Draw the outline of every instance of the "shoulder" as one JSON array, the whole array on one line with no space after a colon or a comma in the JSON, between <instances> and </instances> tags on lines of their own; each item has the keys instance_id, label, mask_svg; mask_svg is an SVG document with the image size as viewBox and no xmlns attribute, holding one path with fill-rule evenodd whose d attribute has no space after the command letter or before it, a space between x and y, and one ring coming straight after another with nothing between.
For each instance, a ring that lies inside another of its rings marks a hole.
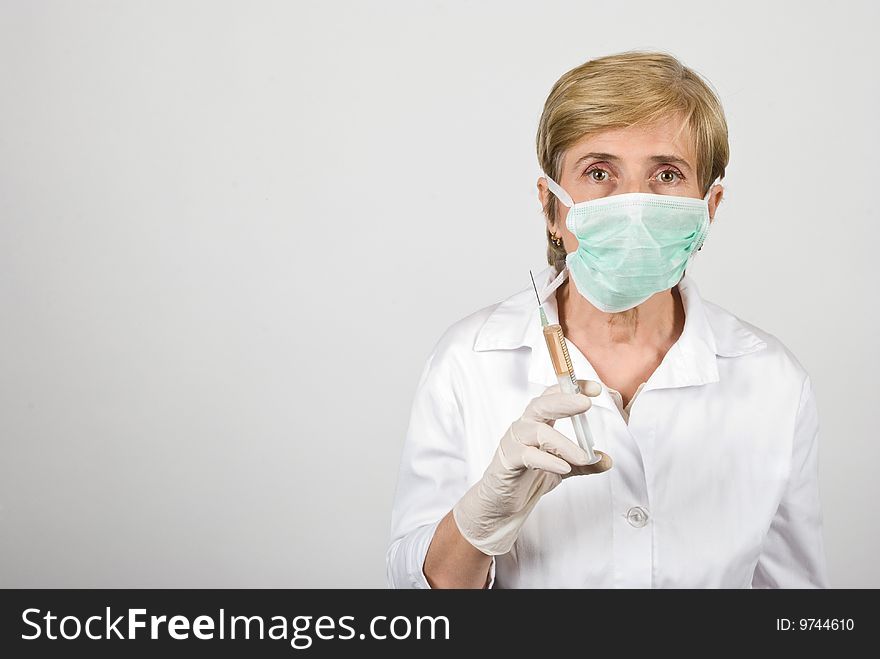
<instances>
[{"instance_id":1,"label":"shoulder","mask_svg":"<svg viewBox=\"0 0 880 659\"><path fill-rule=\"evenodd\" d=\"M530 306L534 294L530 288L524 288L504 299L482 307L451 323L440 335L433 348L430 359L438 370L447 371L447 376L457 370L460 378L477 378L477 370L498 368L498 360L521 355L516 349L525 345L534 305Z\"/></svg>"},{"instance_id":2,"label":"shoulder","mask_svg":"<svg viewBox=\"0 0 880 659\"><path fill-rule=\"evenodd\" d=\"M468 358L474 351L474 347L484 327L496 311L503 303L503 301L488 305L452 322L440 335L435 344L432 353L432 359L454 362L459 362Z\"/></svg>"},{"instance_id":3,"label":"shoulder","mask_svg":"<svg viewBox=\"0 0 880 659\"><path fill-rule=\"evenodd\" d=\"M716 345L716 354L721 358L736 358L732 363L739 362L741 366L755 368L757 374L777 380L781 377L797 383L798 390L808 376L807 370L798 358L779 337L742 318L716 303L703 299L708 321L711 325Z\"/></svg>"}]
</instances>

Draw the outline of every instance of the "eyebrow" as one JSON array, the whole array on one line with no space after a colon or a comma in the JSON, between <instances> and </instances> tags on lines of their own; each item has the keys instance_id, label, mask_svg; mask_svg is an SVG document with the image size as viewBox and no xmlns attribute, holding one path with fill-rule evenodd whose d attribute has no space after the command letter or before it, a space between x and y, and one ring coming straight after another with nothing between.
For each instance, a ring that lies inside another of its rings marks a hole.
<instances>
[{"instance_id":1,"label":"eyebrow","mask_svg":"<svg viewBox=\"0 0 880 659\"><path fill-rule=\"evenodd\" d=\"M648 158L648 162L666 162L678 164L692 171L691 165L683 158L674 154L661 154L652 156ZM618 163L621 159L614 154L597 152L590 152L579 158L574 165L576 169L579 166L585 161L592 158L599 160L606 160Z\"/></svg>"}]
</instances>

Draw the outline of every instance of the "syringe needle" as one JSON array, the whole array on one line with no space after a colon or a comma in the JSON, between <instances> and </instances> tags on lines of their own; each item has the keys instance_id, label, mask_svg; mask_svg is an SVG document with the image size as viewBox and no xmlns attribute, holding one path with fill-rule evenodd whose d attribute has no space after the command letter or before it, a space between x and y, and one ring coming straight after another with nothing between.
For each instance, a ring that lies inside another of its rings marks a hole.
<instances>
[{"instance_id":1,"label":"syringe needle","mask_svg":"<svg viewBox=\"0 0 880 659\"><path fill-rule=\"evenodd\" d=\"M538 302L541 321L543 327L547 327L549 324L540 299L532 272L533 271L529 270L531 278Z\"/></svg>"},{"instance_id":2,"label":"syringe needle","mask_svg":"<svg viewBox=\"0 0 880 659\"><path fill-rule=\"evenodd\" d=\"M531 278L538 302L539 306L541 305L540 297L538 293L534 278L531 270L529 270Z\"/></svg>"}]
</instances>

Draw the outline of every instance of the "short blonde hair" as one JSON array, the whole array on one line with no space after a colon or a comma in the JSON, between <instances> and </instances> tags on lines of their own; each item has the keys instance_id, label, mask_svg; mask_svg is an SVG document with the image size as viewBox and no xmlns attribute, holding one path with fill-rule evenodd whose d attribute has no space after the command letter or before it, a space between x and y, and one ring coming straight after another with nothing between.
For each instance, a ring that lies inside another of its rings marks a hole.
<instances>
[{"instance_id":1,"label":"short blonde hair","mask_svg":"<svg viewBox=\"0 0 880 659\"><path fill-rule=\"evenodd\" d=\"M537 154L540 165L546 174L559 182L564 153L579 140L588 135L635 125L648 125L671 114L682 112L695 146L697 179L704 196L715 177L723 176L729 160L729 149L727 124L719 98L709 83L673 56L662 52L628 51L591 60L565 73L554 85L545 103L536 136ZM547 261L559 271L564 265L566 253L564 247L554 245L548 229ZM558 200L551 193L543 212L552 223L555 218Z\"/></svg>"}]
</instances>

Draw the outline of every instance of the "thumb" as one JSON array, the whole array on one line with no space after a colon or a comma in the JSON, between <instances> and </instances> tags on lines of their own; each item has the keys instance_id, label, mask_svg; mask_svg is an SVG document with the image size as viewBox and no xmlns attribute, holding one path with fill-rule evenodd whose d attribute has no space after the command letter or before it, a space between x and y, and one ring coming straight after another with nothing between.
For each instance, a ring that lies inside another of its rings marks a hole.
<instances>
[{"instance_id":1,"label":"thumb","mask_svg":"<svg viewBox=\"0 0 880 659\"><path fill-rule=\"evenodd\" d=\"M602 392L602 387L600 383L594 380L578 379L579 388L582 393L588 396L597 396Z\"/></svg>"},{"instance_id":2,"label":"thumb","mask_svg":"<svg viewBox=\"0 0 880 659\"><path fill-rule=\"evenodd\" d=\"M562 475L563 479L573 476L595 474L604 472L608 470L612 467L613 463L611 456L601 451L596 450L596 455L602 457L599 461L590 465L571 465L571 471Z\"/></svg>"}]
</instances>

